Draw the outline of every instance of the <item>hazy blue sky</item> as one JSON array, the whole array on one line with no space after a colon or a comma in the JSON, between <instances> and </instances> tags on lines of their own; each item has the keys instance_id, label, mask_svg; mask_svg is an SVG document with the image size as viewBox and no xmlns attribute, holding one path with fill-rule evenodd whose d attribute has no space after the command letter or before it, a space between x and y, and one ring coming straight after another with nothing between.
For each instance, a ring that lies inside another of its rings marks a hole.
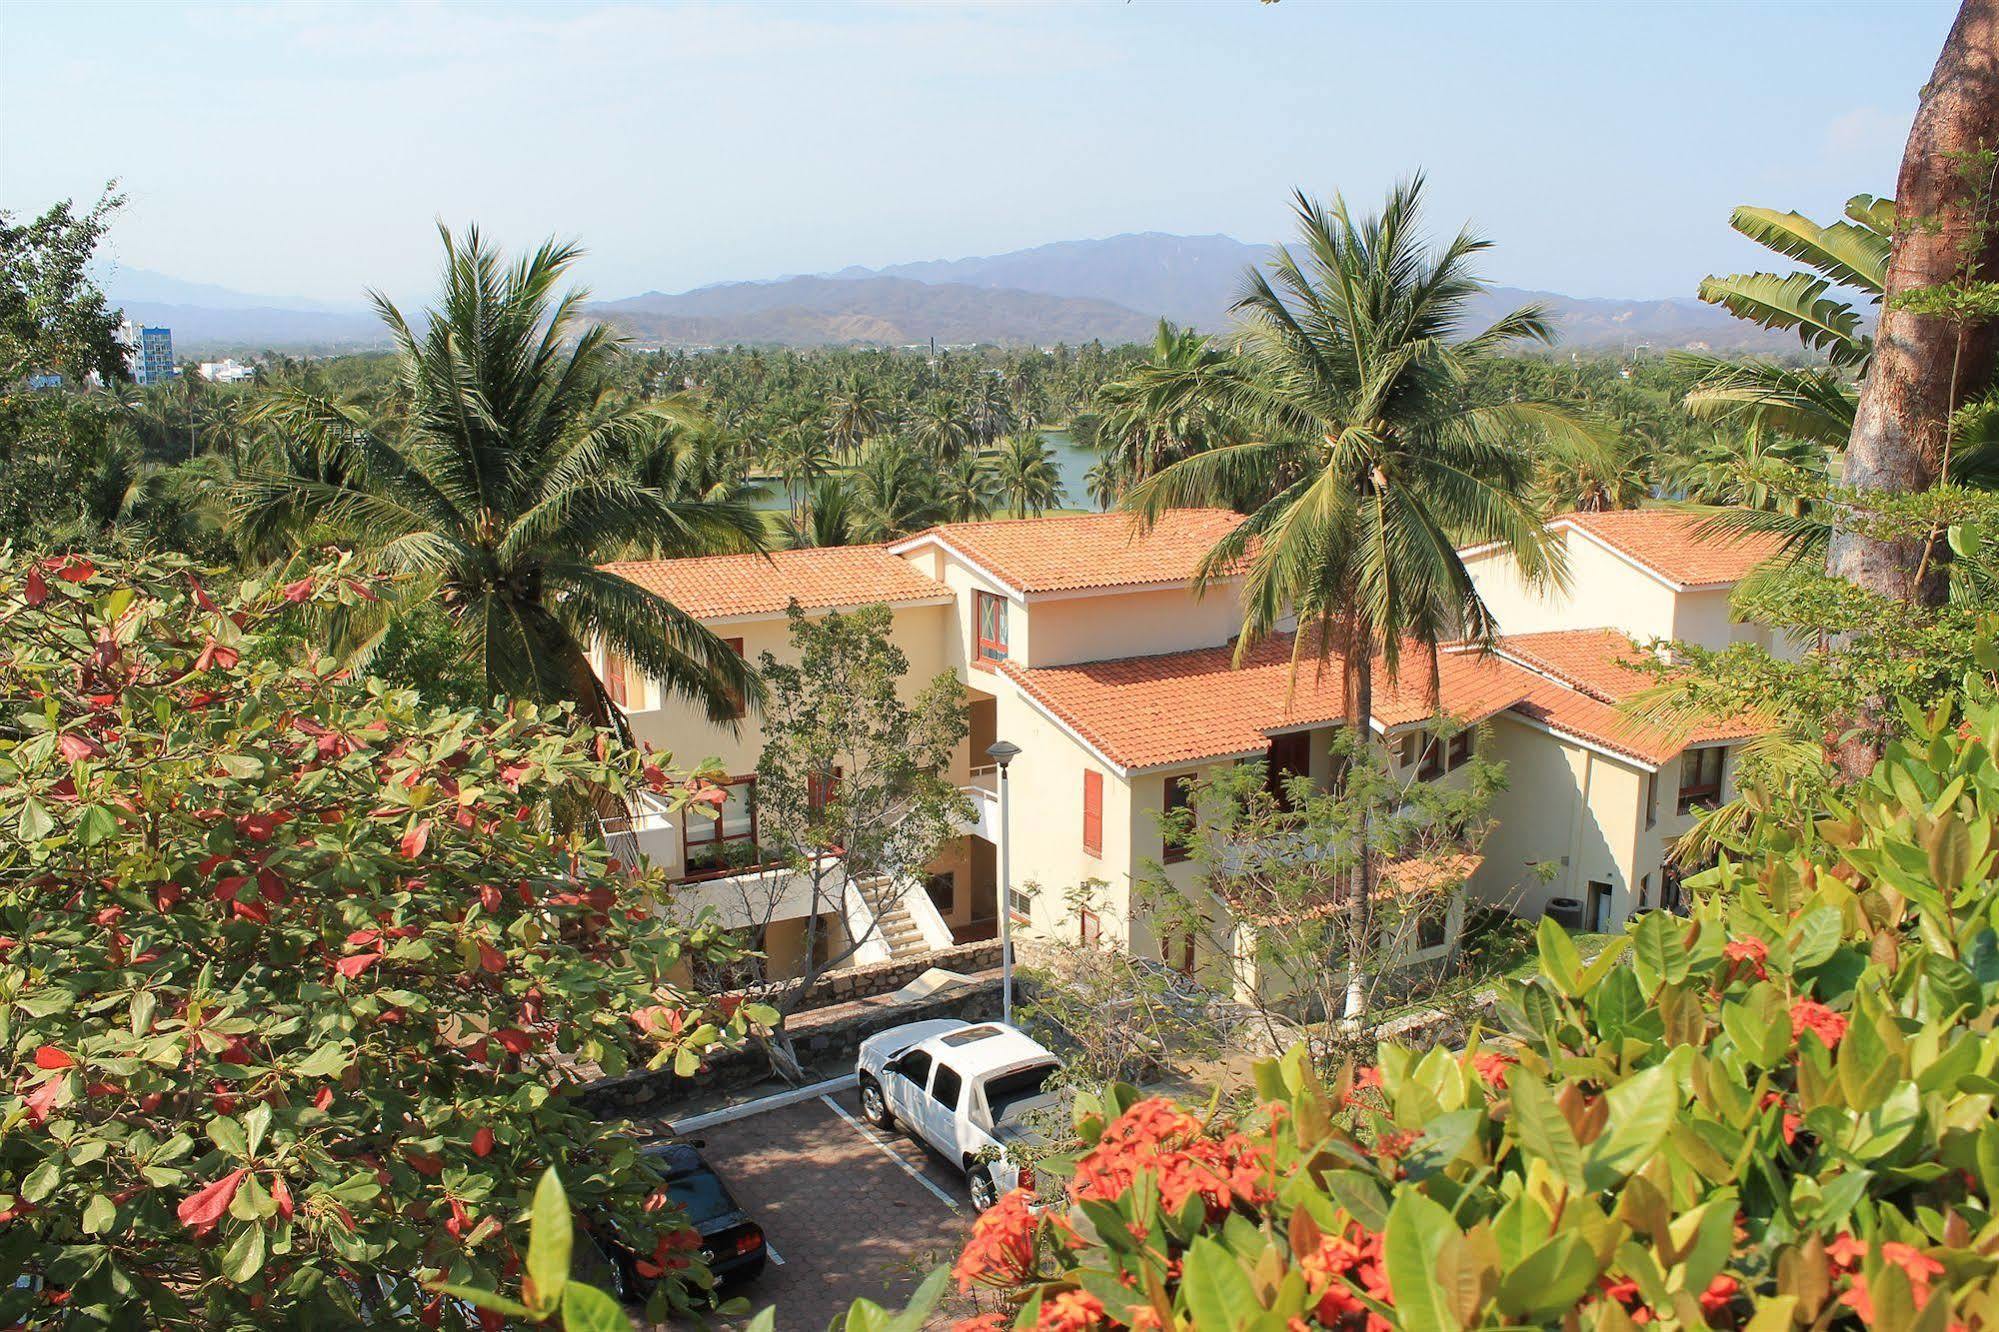
<instances>
[{"instance_id":1,"label":"hazy blue sky","mask_svg":"<svg viewBox=\"0 0 1999 1332\"><path fill-rule=\"evenodd\" d=\"M25 212L120 177L132 201L113 243L121 263L251 291L347 300L372 283L409 298L428 292L437 248L431 220L476 221L513 246L559 232L590 248L583 274L599 295L966 254L1141 230L1278 238L1292 186L1373 201L1393 178L1420 165L1431 174L1436 225L1472 219L1499 244L1486 269L1493 280L1584 295L1689 295L1701 274L1750 262L1755 252L1724 227L1732 204L1757 201L1831 215L1852 192L1889 192L1917 95L1955 10L1946 0L1744 4L1250 3L663 5L377 3L198 6L0 1L0 207Z\"/></svg>"}]
</instances>

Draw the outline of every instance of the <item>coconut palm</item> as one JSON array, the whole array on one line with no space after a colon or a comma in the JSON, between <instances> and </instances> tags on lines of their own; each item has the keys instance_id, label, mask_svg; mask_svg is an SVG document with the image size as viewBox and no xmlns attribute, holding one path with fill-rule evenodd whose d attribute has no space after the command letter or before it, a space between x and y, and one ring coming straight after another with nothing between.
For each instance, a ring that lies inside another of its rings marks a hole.
<instances>
[{"instance_id":1,"label":"coconut palm","mask_svg":"<svg viewBox=\"0 0 1999 1332\"><path fill-rule=\"evenodd\" d=\"M1063 498L1063 489L1055 452L1039 431L1030 429L1008 436L1000 445L993 458L996 489L1014 518L1023 518L1060 505Z\"/></svg>"},{"instance_id":2,"label":"coconut palm","mask_svg":"<svg viewBox=\"0 0 1999 1332\"><path fill-rule=\"evenodd\" d=\"M845 476L851 500L850 522L856 539L863 541L886 541L932 525L947 516L939 496L935 472L927 457L892 436L870 440Z\"/></svg>"},{"instance_id":3,"label":"coconut palm","mask_svg":"<svg viewBox=\"0 0 1999 1332\"><path fill-rule=\"evenodd\" d=\"M982 520L991 517L996 501L996 486L991 459L986 455L968 452L960 455L942 475L939 482L939 498L950 521L959 522Z\"/></svg>"},{"instance_id":4,"label":"coconut palm","mask_svg":"<svg viewBox=\"0 0 1999 1332\"><path fill-rule=\"evenodd\" d=\"M846 488L839 477L825 477L818 481L807 494L802 519L785 518L783 525L787 546L792 549L843 546L853 543L852 501Z\"/></svg>"},{"instance_id":5,"label":"coconut palm","mask_svg":"<svg viewBox=\"0 0 1999 1332\"><path fill-rule=\"evenodd\" d=\"M1147 362L1135 368L1128 377L1104 384L1097 395L1102 414L1094 423L1094 445L1110 460L1120 493L1175 461L1227 440L1228 421L1205 399L1181 391L1188 380L1217 372L1227 364L1228 354L1192 328L1179 328L1161 319Z\"/></svg>"},{"instance_id":6,"label":"coconut palm","mask_svg":"<svg viewBox=\"0 0 1999 1332\"><path fill-rule=\"evenodd\" d=\"M912 412L909 422L909 433L913 441L925 448L940 466L952 463L962 455L972 438L972 428L956 398L948 394L940 394L925 401Z\"/></svg>"},{"instance_id":7,"label":"coconut palm","mask_svg":"<svg viewBox=\"0 0 1999 1332\"><path fill-rule=\"evenodd\" d=\"M1393 680L1406 642L1424 647L1434 689L1437 643L1458 637L1489 644L1498 627L1457 551L1461 545L1495 542L1513 553L1526 576L1537 581L1561 576L1559 558L1523 490L1532 472L1533 448L1551 439L1581 440L1593 432L1562 409L1533 401L1473 406L1462 390L1479 366L1519 343L1550 341L1549 323L1536 305L1514 310L1480 332L1465 327L1468 309L1484 288L1469 265L1489 244L1465 231L1431 252L1418 232L1421 176L1395 187L1378 217L1355 219L1337 196L1329 209L1299 192L1294 201L1301 250L1279 248L1269 274L1252 269L1236 306L1236 352L1225 365L1184 372L1156 387L1163 410L1206 407L1229 419L1242 439L1175 461L1133 489L1127 504L1149 523L1171 508L1213 503L1251 480L1294 475L1204 558L1197 585L1242 573L1242 652L1296 614L1297 644L1340 653L1348 723L1368 738L1376 658ZM1365 939L1373 876L1363 827L1349 906ZM1357 975L1349 1010L1360 1005Z\"/></svg>"},{"instance_id":8,"label":"coconut palm","mask_svg":"<svg viewBox=\"0 0 1999 1332\"><path fill-rule=\"evenodd\" d=\"M871 380L857 377L835 394L826 405L826 435L832 446L845 456L852 457L864 442L880 432L888 418L888 409L879 391Z\"/></svg>"},{"instance_id":9,"label":"coconut palm","mask_svg":"<svg viewBox=\"0 0 1999 1332\"><path fill-rule=\"evenodd\" d=\"M582 291L554 291L579 250L552 241L508 267L474 227L460 240L440 226L446 257L443 299L420 334L379 292L371 298L394 338L406 409L387 423L312 393L280 392L262 409L266 422L322 467L255 470L238 483L237 510L247 524L316 522L346 533L385 569L437 580L445 606L493 694L574 702L594 724L624 726L588 663L587 647L600 640L672 691L700 702L716 720L728 719L757 684L742 657L680 608L597 566L612 555L637 550L667 556L759 548L764 528L758 513L740 504L676 497L619 473L612 460L667 424L690 419L685 404L620 401L604 393L618 343L605 328L578 320Z\"/></svg>"},{"instance_id":10,"label":"coconut palm","mask_svg":"<svg viewBox=\"0 0 1999 1332\"><path fill-rule=\"evenodd\" d=\"M766 463L777 472L785 486L794 523L802 521L803 496L836 467L835 454L823 430L817 421L807 417L791 421L781 427L769 446Z\"/></svg>"}]
</instances>

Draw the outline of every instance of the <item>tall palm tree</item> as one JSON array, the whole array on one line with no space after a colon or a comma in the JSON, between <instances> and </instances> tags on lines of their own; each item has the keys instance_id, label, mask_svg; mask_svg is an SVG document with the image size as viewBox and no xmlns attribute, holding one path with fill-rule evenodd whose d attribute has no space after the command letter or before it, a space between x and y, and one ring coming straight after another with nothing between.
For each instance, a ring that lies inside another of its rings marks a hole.
<instances>
[{"instance_id":1,"label":"tall palm tree","mask_svg":"<svg viewBox=\"0 0 1999 1332\"><path fill-rule=\"evenodd\" d=\"M787 547L794 549L843 546L854 542L851 496L839 477L829 476L819 480L808 493L802 517L798 519L787 517L783 524Z\"/></svg>"},{"instance_id":2,"label":"tall palm tree","mask_svg":"<svg viewBox=\"0 0 1999 1332\"><path fill-rule=\"evenodd\" d=\"M769 446L767 462L783 480L790 503L791 517L794 523L802 521L804 498L820 479L830 473L836 465L835 455L824 431L816 420L808 417L794 420L781 427Z\"/></svg>"},{"instance_id":3,"label":"tall palm tree","mask_svg":"<svg viewBox=\"0 0 1999 1332\"><path fill-rule=\"evenodd\" d=\"M995 506L996 486L991 459L983 454L966 452L960 455L941 476L939 483L939 498L951 522L981 521L990 517Z\"/></svg>"},{"instance_id":4,"label":"tall palm tree","mask_svg":"<svg viewBox=\"0 0 1999 1332\"><path fill-rule=\"evenodd\" d=\"M844 455L851 458L864 442L878 433L888 420L888 409L873 381L857 377L836 394L827 404L826 432L829 442Z\"/></svg>"},{"instance_id":5,"label":"tall palm tree","mask_svg":"<svg viewBox=\"0 0 1999 1332\"><path fill-rule=\"evenodd\" d=\"M1434 690L1437 644L1454 637L1490 643L1498 627L1457 551L1463 544L1500 543L1532 580L1561 577L1559 558L1523 490L1532 472L1532 446L1551 438L1581 439L1590 430L1559 407L1529 402L1471 405L1462 390L1479 366L1517 343L1550 341L1549 324L1539 307L1523 306L1476 333L1465 327L1468 309L1484 288L1470 264L1490 244L1464 230L1432 252L1419 234L1421 176L1394 188L1379 216L1355 219L1337 196L1329 209L1299 192L1294 201L1301 253L1280 247L1268 273L1252 269L1237 304L1237 352L1228 363L1159 386L1163 408L1205 405L1230 418L1245 440L1192 454L1137 485L1127 502L1147 523L1174 507L1212 503L1250 478L1294 475L1207 555L1199 569L1199 586L1241 569L1243 617L1239 654L1295 613L1298 645L1340 652L1348 723L1369 739L1375 660L1395 679L1405 641L1425 647ZM1373 871L1363 827L1350 901L1359 939L1368 937ZM1361 1003L1356 975L1349 1010Z\"/></svg>"},{"instance_id":6,"label":"tall palm tree","mask_svg":"<svg viewBox=\"0 0 1999 1332\"><path fill-rule=\"evenodd\" d=\"M1228 422L1207 400L1180 391L1190 379L1220 371L1228 362L1228 353L1191 328L1179 328L1161 319L1147 362L1136 367L1126 378L1104 384L1097 395L1102 414L1094 423L1094 445L1108 457L1120 493L1178 459L1228 441Z\"/></svg>"},{"instance_id":7,"label":"tall palm tree","mask_svg":"<svg viewBox=\"0 0 1999 1332\"><path fill-rule=\"evenodd\" d=\"M886 541L932 525L946 516L939 498L935 473L927 457L893 437L880 437L867 442L845 477L851 500L850 522L855 536L862 541Z\"/></svg>"},{"instance_id":8,"label":"tall palm tree","mask_svg":"<svg viewBox=\"0 0 1999 1332\"><path fill-rule=\"evenodd\" d=\"M1014 518L1024 518L1062 504L1063 489L1055 452L1039 431L1030 429L1008 436L1000 445L993 459L996 489Z\"/></svg>"},{"instance_id":9,"label":"tall palm tree","mask_svg":"<svg viewBox=\"0 0 1999 1332\"><path fill-rule=\"evenodd\" d=\"M909 424L911 439L926 448L939 466L948 465L958 459L972 439L973 431L956 398L949 394L940 394L925 401L912 412Z\"/></svg>"},{"instance_id":10,"label":"tall palm tree","mask_svg":"<svg viewBox=\"0 0 1999 1332\"><path fill-rule=\"evenodd\" d=\"M675 692L700 702L717 721L730 718L757 683L741 657L680 608L596 566L607 557L636 550L667 556L760 548L764 528L758 513L740 504L676 497L618 472L612 459L667 423L688 419L684 404L622 401L604 393L618 343L605 328L578 320L582 291L554 292L579 250L552 241L508 267L474 227L460 240L440 226L446 255L444 297L420 334L383 294L371 298L394 337L406 410L387 424L313 393L279 392L262 410L269 423L315 462L338 461L339 469L256 470L237 486L238 513L250 526L311 520L345 532L387 569L436 579L445 605L493 694L573 702L597 725L624 725L588 663L587 648L597 639Z\"/></svg>"}]
</instances>

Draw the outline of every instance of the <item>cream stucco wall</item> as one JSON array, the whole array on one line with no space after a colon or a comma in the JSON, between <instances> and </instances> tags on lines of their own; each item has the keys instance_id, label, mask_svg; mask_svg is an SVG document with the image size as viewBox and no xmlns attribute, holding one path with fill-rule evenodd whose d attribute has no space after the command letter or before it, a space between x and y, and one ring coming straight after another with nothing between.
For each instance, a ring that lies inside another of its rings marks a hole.
<instances>
[{"instance_id":1,"label":"cream stucco wall","mask_svg":"<svg viewBox=\"0 0 1999 1332\"><path fill-rule=\"evenodd\" d=\"M1045 666L1135 656L1146 656L1224 644L1240 631L1241 617L1237 583L1215 584L1199 597L1188 587L1077 596L1034 596L1027 601L1026 616L1033 624L1031 648L1015 655L1022 665Z\"/></svg>"},{"instance_id":2,"label":"cream stucco wall","mask_svg":"<svg viewBox=\"0 0 1999 1332\"><path fill-rule=\"evenodd\" d=\"M1563 528L1562 540L1567 556L1567 588L1528 585L1511 554L1493 549L1466 560L1475 586L1496 617L1500 634L1519 634L1592 627L1620 629L1641 642L1675 636L1676 597L1672 589L1597 542Z\"/></svg>"}]
</instances>

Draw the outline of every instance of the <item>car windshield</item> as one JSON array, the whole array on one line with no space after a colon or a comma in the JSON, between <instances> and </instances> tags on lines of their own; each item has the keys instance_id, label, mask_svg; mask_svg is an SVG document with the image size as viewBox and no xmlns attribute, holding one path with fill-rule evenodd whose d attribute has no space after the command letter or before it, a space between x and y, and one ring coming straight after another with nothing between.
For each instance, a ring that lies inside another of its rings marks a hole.
<instances>
[{"instance_id":1,"label":"car windshield","mask_svg":"<svg viewBox=\"0 0 1999 1332\"><path fill-rule=\"evenodd\" d=\"M1054 1062L1032 1065L1003 1074L988 1081L984 1089L990 1115L996 1124L1005 1122L1028 1103L1043 1096L1046 1082L1059 1066Z\"/></svg>"},{"instance_id":2,"label":"car windshield","mask_svg":"<svg viewBox=\"0 0 1999 1332\"><path fill-rule=\"evenodd\" d=\"M738 1210L717 1176L706 1170L673 1176L666 1184L670 1198L686 1210L689 1222L697 1228L731 1215Z\"/></svg>"}]
</instances>

